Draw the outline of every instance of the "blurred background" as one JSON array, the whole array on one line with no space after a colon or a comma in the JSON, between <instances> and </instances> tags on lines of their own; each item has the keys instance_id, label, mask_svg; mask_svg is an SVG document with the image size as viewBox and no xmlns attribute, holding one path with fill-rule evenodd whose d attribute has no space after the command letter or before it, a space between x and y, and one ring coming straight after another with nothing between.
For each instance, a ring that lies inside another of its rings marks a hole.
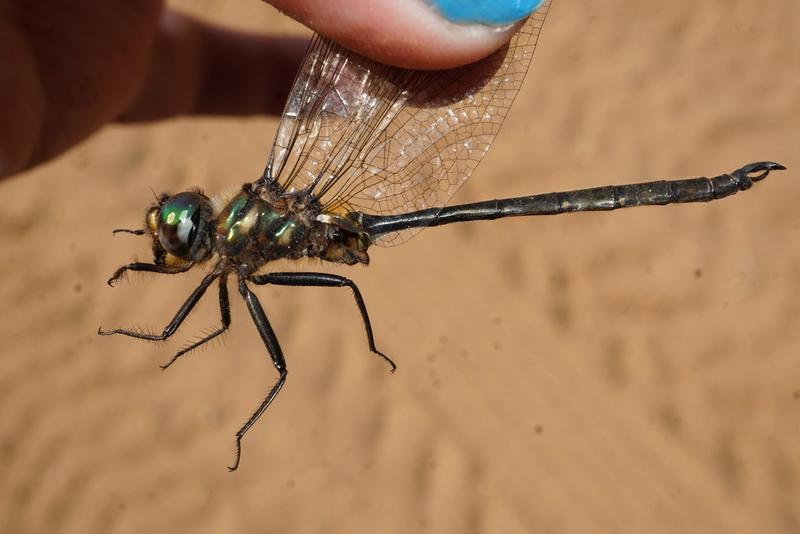
<instances>
[{"instance_id":1,"label":"blurred background","mask_svg":"<svg viewBox=\"0 0 800 534\"><path fill-rule=\"evenodd\" d=\"M257 290L281 341L290 371L287 385L269 412L246 436L240 471L229 474L234 434L274 382L275 372L238 296L233 297L233 325L223 343L184 358L164 373L159 368L186 340L218 321L216 298L207 298L171 343L160 345L96 335L96 328L139 325L161 329L203 275L135 278L113 290L104 283L118 265L149 254L146 239L111 235L111 228L139 226L154 191L177 191L196 184L211 194L253 179L261 172L277 123L277 118L189 118L147 125L111 126L54 162L0 183L2 252L0 350L0 531L9 533L262 532L500 533L561 532L800 532L800 148L800 4L795 0L556 1L549 14L530 74L493 148L454 203L640 180L717 175L751 161L774 159L790 167L745 193L716 203L458 225L427 230L398 248L373 249L369 268L324 268L354 278L366 298L379 347L399 363L395 376L368 351L357 310L346 290L263 288ZM169 4L210 21L256 31L305 35L306 31L259 1L181 0Z\"/></svg>"}]
</instances>

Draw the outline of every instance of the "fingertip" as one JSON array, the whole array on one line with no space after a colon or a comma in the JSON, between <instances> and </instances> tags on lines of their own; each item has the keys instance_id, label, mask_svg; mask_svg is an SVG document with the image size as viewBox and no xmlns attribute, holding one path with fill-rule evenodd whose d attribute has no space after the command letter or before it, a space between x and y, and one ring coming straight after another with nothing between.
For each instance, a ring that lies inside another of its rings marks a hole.
<instances>
[{"instance_id":1,"label":"fingertip","mask_svg":"<svg viewBox=\"0 0 800 534\"><path fill-rule=\"evenodd\" d=\"M505 22L500 25L488 18L460 17L445 5L453 2L428 2L442 5L437 10L421 0L268 0L277 8L323 35L361 54L381 62L406 68L429 69L446 69L474 62L488 56L508 41L521 23ZM539 0L528 0L530 5L539 6ZM449 21L446 16L460 23ZM478 19L487 23L475 23Z\"/></svg>"}]
</instances>

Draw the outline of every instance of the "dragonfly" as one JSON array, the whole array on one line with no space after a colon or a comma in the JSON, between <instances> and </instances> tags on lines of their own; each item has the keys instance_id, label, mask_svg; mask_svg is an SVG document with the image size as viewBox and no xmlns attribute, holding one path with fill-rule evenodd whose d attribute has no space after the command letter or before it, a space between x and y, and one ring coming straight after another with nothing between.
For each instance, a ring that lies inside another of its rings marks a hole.
<instances>
[{"instance_id":1,"label":"dragonfly","mask_svg":"<svg viewBox=\"0 0 800 534\"><path fill-rule=\"evenodd\" d=\"M747 189L784 165L769 161L753 163L719 176L609 186L447 206L452 195L471 175L494 140L526 74L552 1L547 0L523 23L508 44L478 63L443 71L410 70L384 65L352 52L323 37L313 36L288 98L264 172L258 179L227 196L211 198L198 189L157 196L157 201L147 209L143 228L113 231L148 236L152 242L153 262L133 262L119 267L107 282L112 286L131 271L178 275L202 264L211 268L160 334L138 329L97 330L100 335L120 335L158 341L172 337L211 286L217 284L221 325L175 353L163 368L224 333L231 326L228 281L233 279L279 377L235 436L235 456L231 472L240 465L243 437L270 406L287 381L287 366L278 338L252 286L276 285L350 288L361 317L370 352L381 357L393 372L397 365L377 348L365 301L357 285L350 278L321 272L268 272L270 263L278 259L299 260L310 258L346 265L369 264L369 247L398 245L424 227L518 216L545 215L716 200Z\"/></svg>"}]
</instances>

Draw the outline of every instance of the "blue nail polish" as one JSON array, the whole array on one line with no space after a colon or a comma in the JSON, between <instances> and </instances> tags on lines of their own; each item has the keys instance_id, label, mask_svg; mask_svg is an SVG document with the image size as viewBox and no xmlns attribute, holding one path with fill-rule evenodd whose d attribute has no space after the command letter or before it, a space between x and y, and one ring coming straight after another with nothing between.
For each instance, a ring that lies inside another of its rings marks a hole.
<instances>
[{"instance_id":1,"label":"blue nail polish","mask_svg":"<svg viewBox=\"0 0 800 534\"><path fill-rule=\"evenodd\" d=\"M426 0L428 4L435 8L440 14L452 22L459 23L474 23L490 25L507 25L527 16L543 4L543 0Z\"/></svg>"}]
</instances>

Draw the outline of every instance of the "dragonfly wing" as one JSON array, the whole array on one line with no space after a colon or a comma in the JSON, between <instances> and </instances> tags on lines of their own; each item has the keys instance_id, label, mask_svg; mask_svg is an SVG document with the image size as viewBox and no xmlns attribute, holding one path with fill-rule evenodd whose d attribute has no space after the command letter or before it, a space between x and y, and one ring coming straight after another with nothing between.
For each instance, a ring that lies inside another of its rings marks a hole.
<instances>
[{"instance_id":1,"label":"dragonfly wing","mask_svg":"<svg viewBox=\"0 0 800 534\"><path fill-rule=\"evenodd\" d=\"M547 0L522 26L507 45L479 62L446 71L409 70L383 65L349 51L319 36L313 38L285 109L262 181L274 182L283 191L309 190L327 211L343 214L354 211L385 215L444 206L472 173L493 141L524 79L551 1ZM409 230L380 237L378 244L385 246L397 244L411 236Z\"/></svg>"}]
</instances>

